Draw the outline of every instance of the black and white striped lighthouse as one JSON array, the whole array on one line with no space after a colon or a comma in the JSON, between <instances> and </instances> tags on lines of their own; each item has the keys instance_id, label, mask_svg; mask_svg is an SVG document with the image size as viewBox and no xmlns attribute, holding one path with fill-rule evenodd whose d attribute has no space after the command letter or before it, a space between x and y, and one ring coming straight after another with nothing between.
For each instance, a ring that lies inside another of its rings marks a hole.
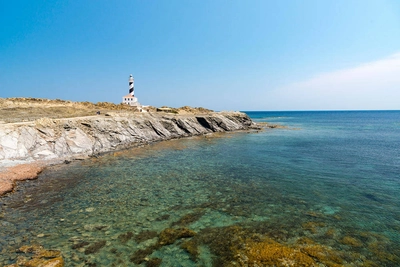
<instances>
[{"instance_id":1,"label":"black and white striped lighthouse","mask_svg":"<svg viewBox=\"0 0 400 267\"><path fill-rule=\"evenodd\" d=\"M132 75L133 74L130 74L129 83L129 94L132 94L130 95L134 96L134 79Z\"/></svg>"},{"instance_id":2,"label":"black and white striped lighthouse","mask_svg":"<svg viewBox=\"0 0 400 267\"><path fill-rule=\"evenodd\" d=\"M137 101L139 100L135 97L134 88L134 79L132 74L130 74L129 81L129 93L126 95L122 97L122 103L127 104L131 106L135 106L141 111L142 111L141 104Z\"/></svg>"}]
</instances>

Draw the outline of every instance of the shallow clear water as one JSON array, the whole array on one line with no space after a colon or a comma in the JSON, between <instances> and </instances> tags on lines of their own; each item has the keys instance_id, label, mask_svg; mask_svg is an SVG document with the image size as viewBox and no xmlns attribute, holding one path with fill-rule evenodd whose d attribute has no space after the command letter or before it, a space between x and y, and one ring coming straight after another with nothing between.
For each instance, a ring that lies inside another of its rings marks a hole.
<instances>
[{"instance_id":1,"label":"shallow clear water","mask_svg":"<svg viewBox=\"0 0 400 267\"><path fill-rule=\"evenodd\" d=\"M147 262L137 263L131 258L138 250L153 247L146 259L162 258L161 266L221 266L223 252L215 250L214 241L221 236L215 235L208 242L209 234L227 226L236 225L269 237L289 247L305 237L340 253L341 263L346 266L400 266L400 111L330 112L247 112L255 121L286 125L289 129L277 129L248 133L232 133L168 141L103 156L99 158L49 168L41 174L38 180L20 183L17 193L1 198L0 265L14 263L17 256L15 250L22 245L38 243L48 248L61 250L68 266L146 266ZM154 247L164 229L185 227L198 233L200 246L196 261L181 245L190 238L177 239L171 244ZM92 253L87 253L87 247L73 247L80 242L94 243L106 240L105 245ZM140 239L144 232L149 236Z\"/></svg>"}]
</instances>

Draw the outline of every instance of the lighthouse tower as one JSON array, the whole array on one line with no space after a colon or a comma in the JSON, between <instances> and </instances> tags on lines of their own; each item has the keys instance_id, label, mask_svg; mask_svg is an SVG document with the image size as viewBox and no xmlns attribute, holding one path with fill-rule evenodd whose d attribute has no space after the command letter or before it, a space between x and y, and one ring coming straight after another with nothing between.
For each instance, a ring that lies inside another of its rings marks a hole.
<instances>
[{"instance_id":1,"label":"lighthouse tower","mask_svg":"<svg viewBox=\"0 0 400 267\"><path fill-rule=\"evenodd\" d=\"M129 81L129 94L125 95L122 99L122 103L127 104L131 106L135 106L139 109L141 110L141 105L138 101L134 94L134 79L132 75L133 74L130 74Z\"/></svg>"},{"instance_id":2,"label":"lighthouse tower","mask_svg":"<svg viewBox=\"0 0 400 267\"><path fill-rule=\"evenodd\" d=\"M132 75L133 74L130 74L129 83L129 92L133 97L134 95L134 79Z\"/></svg>"}]
</instances>

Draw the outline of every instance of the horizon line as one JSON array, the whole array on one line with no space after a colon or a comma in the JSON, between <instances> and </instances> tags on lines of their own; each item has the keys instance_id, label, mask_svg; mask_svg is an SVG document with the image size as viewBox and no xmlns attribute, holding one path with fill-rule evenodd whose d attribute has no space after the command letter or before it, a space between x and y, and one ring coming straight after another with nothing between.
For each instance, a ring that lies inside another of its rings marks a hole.
<instances>
[{"instance_id":1,"label":"horizon line","mask_svg":"<svg viewBox=\"0 0 400 267\"><path fill-rule=\"evenodd\" d=\"M332 111L343 112L347 112L370 111L400 111L400 109L329 109L325 110L321 109L322 110L238 110L241 112L328 112Z\"/></svg>"}]
</instances>

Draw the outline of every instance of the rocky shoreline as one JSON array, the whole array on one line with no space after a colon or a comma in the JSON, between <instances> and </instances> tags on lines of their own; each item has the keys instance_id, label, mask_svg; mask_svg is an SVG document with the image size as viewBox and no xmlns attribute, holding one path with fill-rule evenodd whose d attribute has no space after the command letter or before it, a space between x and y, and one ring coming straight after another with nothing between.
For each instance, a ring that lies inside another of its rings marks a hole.
<instances>
[{"instance_id":1,"label":"rocky shoreline","mask_svg":"<svg viewBox=\"0 0 400 267\"><path fill-rule=\"evenodd\" d=\"M63 119L54 119L44 118L29 122L0 124L0 178L0 196L12 191L16 181L35 179L43 169L47 166L77 159L82 159L100 154L159 141L207 134L218 132L238 131L259 128L246 114L239 112L212 112L203 114L183 114L147 113L119 113Z\"/></svg>"}]
</instances>

